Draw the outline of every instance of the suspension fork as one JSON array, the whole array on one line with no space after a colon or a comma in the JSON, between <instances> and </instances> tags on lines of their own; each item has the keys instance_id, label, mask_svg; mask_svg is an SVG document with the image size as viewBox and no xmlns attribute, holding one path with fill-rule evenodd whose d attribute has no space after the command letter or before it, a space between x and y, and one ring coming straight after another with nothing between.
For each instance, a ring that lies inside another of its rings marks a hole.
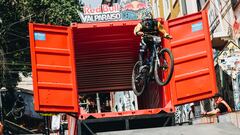
<instances>
[{"instance_id":1,"label":"suspension fork","mask_svg":"<svg viewBox=\"0 0 240 135\"><path fill-rule=\"evenodd\" d=\"M155 62L157 55L156 56L157 52L156 45L154 42L153 48L151 49L153 49L151 53L151 57L150 70L149 75L150 73L150 76L153 71Z\"/></svg>"},{"instance_id":2,"label":"suspension fork","mask_svg":"<svg viewBox=\"0 0 240 135\"><path fill-rule=\"evenodd\" d=\"M156 60L155 64L158 64L160 67L160 61L158 55L159 51L158 53L158 48L156 46L155 51L155 62Z\"/></svg>"}]
</instances>

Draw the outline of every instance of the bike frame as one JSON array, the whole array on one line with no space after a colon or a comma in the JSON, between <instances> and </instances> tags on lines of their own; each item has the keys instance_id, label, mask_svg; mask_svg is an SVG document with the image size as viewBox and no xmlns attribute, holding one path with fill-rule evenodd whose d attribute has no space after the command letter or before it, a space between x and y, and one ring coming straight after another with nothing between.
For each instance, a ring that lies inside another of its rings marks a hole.
<instances>
[{"instance_id":1,"label":"bike frame","mask_svg":"<svg viewBox=\"0 0 240 135\"><path fill-rule=\"evenodd\" d=\"M158 55L157 55L160 50L159 49L159 48L162 49L161 43L163 42L158 43L154 41L153 40L153 45L152 43L153 48L151 49L154 49L150 51L151 55L149 59L150 59L150 68L148 76L151 76L153 72L154 67L155 65L153 64L159 64L160 65L159 59ZM155 63L156 60L157 63Z\"/></svg>"}]
</instances>

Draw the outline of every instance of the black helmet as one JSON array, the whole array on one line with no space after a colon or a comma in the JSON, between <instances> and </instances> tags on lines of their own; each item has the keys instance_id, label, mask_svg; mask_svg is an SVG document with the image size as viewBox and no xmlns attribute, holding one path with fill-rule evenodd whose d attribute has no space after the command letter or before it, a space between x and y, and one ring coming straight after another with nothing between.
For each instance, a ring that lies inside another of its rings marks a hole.
<instances>
[{"instance_id":1,"label":"black helmet","mask_svg":"<svg viewBox=\"0 0 240 135\"><path fill-rule=\"evenodd\" d=\"M153 19L153 16L151 12L149 11L145 11L142 16L142 20L151 19Z\"/></svg>"}]
</instances>

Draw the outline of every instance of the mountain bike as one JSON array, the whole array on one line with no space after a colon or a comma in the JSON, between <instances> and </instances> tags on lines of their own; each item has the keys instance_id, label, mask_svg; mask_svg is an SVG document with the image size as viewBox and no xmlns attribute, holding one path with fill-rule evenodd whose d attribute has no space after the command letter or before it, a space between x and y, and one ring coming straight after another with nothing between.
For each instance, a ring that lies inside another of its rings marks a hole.
<instances>
[{"instance_id":1,"label":"mountain bike","mask_svg":"<svg viewBox=\"0 0 240 135\"><path fill-rule=\"evenodd\" d=\"M146 38L152 43L146 45L151 45L152 51L151 49L150 57L148 57L148 63L143 66L142 65L143 62L139 60L140 61L137 61L133 68L132 75L132 87L134 92L137 96L141 95L146 88L148 84L151 80L156 80L157 84L163 86L169 83L171 79L173 73L174 67L174 59L171 51L167 48L163 48L161 44L161 37L152 35L145 34L147 35L144 35L142 41L145 37Z\"/></svg>"}]
</instances>

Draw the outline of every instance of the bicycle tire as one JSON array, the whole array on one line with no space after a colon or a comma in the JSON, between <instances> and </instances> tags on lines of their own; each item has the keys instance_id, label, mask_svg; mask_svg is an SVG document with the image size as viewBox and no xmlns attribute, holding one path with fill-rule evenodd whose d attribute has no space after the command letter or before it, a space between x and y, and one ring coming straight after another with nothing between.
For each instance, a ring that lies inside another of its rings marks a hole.
<instances>
[{"instance_id":1,"label":"bicycle tire","mask_svg":"<svg viewBox=\"0 0 240 135\"><path fill-rule=\"evenodd\" d=\"M142 87L140 88L138 88L135 80L136 79L136 75L138 75L139 74L139 67L141 66L141 62L139 61L138 60L134 66L132 73L132 87L133 91L136 96L140 96L143 92L146 87L147 83L146 85L147 82L145 78L143 79L143 83L144 83ZM137 70L138 72L137 74L136 72Z\"/></svg>"},{"instance_id":2,"label":"bicycle tire","mask_svg":"<svg viewBox=\"0 0 240 135\"><path fill-rule=\"evenodd\" d=\"M160 58L165 59L161 57L164 56L165 51L166 53L170 58L170 67L167 68L170 68L170 71L166 77L166 78L165 82L163 79L160 79L158 74L160 69L159 70L159 66L157 60L155 60L154 71L155 80L159 86L160 85L163 86L169 83L172 77L174 68L174 58L171 51L167 48L163 48L158 54L159 55L159 59L162 59Z\"/></svg>"}]
</instances>

